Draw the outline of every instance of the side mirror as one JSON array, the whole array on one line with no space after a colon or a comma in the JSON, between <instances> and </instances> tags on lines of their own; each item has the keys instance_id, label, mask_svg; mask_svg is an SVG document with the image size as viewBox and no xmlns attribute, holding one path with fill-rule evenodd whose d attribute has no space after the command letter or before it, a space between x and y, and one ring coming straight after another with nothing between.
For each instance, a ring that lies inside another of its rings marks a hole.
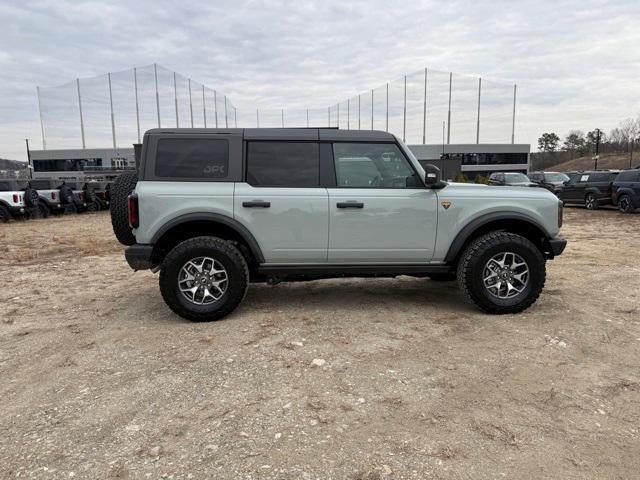
<instances>
[{"instance_id":1,"label":"side mirror","mask_svg":"<svg viewBox=\"0 0 640 480\"><path fill-rule=\"evenodd\" d=\"M442 183L441 178L441 172L439 168L431 164L424 165L425 175L425 184L429 187L436 188Z\"/></svg>"}]
</instances>

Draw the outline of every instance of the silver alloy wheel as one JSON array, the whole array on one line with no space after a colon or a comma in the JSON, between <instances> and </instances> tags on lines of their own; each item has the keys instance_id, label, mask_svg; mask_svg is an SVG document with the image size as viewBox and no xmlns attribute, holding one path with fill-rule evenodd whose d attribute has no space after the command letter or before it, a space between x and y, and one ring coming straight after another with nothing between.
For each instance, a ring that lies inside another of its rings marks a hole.
<instances>
[{"instance_id":1,"label":"silver alloy wheel","mask_svg":"<svg viewBox=\"0 0 640 480\"><path fill-rule=\"evenodd\" d=\"M585 200L585 205L587 209L594 209L596 200L594 196L592 194L588 194Z\"/></svg>"},{"instance_id":2,"label":"silver alloy wheel","mask_svg":"<svg viewBox=\"0 0 640 480\"><path fill-rule=\"evenodd\" d=\"M519 255L512 252L502 252L492 257L486 264L483 270L483 282L485 287L490 294L500 299L510 299L521 293L526 287L529 281L529 269L525 260Z\"/></svg>"},{"instance_id":3,"label":"silver alloy wheel","mask_svg":"<svg viewBox=\"0 0 640 480\"><path fill-rule=\"evenodd\" d=\"M178 286L183 296L192 303L199 305L209 305L219 300L225 294L228 284L228 276L226 270L221 263L209 257L197 257L186 262L181 269L178 275Z\"/></svg>"}]
</instances>

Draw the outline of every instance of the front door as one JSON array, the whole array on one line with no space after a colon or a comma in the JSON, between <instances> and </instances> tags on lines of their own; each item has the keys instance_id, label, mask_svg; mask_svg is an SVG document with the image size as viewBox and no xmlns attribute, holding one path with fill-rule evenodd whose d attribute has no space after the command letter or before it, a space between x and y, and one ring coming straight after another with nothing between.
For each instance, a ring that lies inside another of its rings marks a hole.
<instances>
[{"instance_id":1,"label":"front door","mask_svg":"<svg viewBox=\"0 0 640 480\"><path fill-rule=\"evenodd\" d=\"M328 197L326 189L319 186L319 144L314 142L248 141L247 146L247 182L235 184L234 205L234 217L249 229L254 235L268 264L287 263L327 263L328 229Z\"/></svg>"},{"instance_id":2,"label":"front door","mask_svg":"<svg viewBox=\"0 0 640 480\"><path fill-rule=\"evenodd\" d=\"M329 188L329 244L328 261L332 263L424 263L430 261L433 255L436 236L437 212L437 196L435 191L424 187L416 172L398 146L393 143L347 143L337 142L333 144L336 179L336 188Z\"/></svg>"}]
</instances>

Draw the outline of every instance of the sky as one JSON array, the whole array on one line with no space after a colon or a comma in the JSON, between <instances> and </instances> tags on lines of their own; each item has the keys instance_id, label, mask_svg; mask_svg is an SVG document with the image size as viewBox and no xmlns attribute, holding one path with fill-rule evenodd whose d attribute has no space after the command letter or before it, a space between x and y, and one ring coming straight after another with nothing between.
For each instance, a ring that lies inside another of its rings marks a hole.
<instances>
[{"instance_id":1,"label":"sky","mask_svg":"<svg viewBox=\"0 0 640 480\"><path fill-rule=\"evenodd\" d=\"M590 130L597 127L609 132L625 118L640 115L640 4L639 0L485 1L458 0L440 1L290 1L146 1L0 0L0 158L26 160L24 138L29 138L34 149L42 147L35 86L45 89L79 79L156 63L225 93L237 108L242 122L254 121L256 108L266 112L324 107L426 68L483 78L483 82L506 86L506 93L518 84L515 143L532 143L532 151L541 132L554 131L562 136L572 129ZM510 141L510 120L501 124L505 143ZM472 119L475 110L464 113Z\"/></svg>"}]
</instances>

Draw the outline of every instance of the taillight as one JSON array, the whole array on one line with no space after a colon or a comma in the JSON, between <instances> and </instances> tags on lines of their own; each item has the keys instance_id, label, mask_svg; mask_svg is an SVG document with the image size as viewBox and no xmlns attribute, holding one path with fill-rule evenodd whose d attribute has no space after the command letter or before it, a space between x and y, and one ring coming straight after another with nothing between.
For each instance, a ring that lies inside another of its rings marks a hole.
<instances>
[{"instance_id":1,"label":"taillight","mask_svg":"<svg viewBox=\"0 0 640 480\"><path fill-rule=\"evenodd\" d=\"M17 194L13 194L13 203L19 203L19 195Z\"/></svg>"},{"instance_id":2,"label":"taillight","mask_svg":"<svg viewBox=\"0 0 640 480\"><path fill-rule=\"evenodd\" d=\"M52 192L51 194L52 200L56 200L57 195L56 192Z\"/></svg>"},{"instance_id":3,"label":"taillight","mask_svg":"<svg viewBox=\"0 0 640 480\"><path fill-rule=\"evenodd\" d=\"M139 219L138 196L135 194L133 194L128 197L128 206L129 224L131 228L138 228L139 224Z\"/></svg>"}]
</instances>

